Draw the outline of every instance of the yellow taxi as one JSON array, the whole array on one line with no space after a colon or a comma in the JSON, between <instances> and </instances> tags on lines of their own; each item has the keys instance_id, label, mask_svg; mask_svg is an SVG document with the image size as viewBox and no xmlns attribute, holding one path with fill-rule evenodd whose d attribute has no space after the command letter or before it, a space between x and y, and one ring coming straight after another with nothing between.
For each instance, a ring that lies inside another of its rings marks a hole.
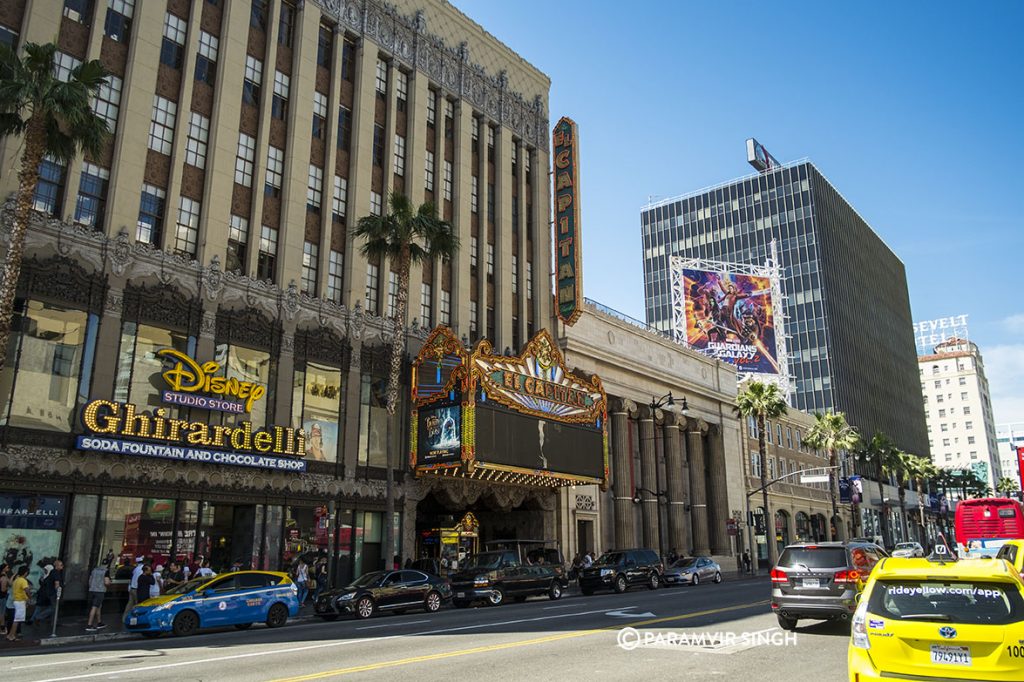
<instances>
[{"instance_id":1,"label":"yellow taxi","mask_svg":"<svg viewBox=\"0 0 1024 682\"><path fill-rule=\"evenodd\" d=\"M926 558L887 558L875 566L861 595L852 622L852 635L848 653L849 681L856 682L886 679L1024 681L1024 578L1005 561L993 558L973 559L958 561L940 546L939 551Z\"/></svg>"},{"instance_id":2,"label":"yellow taxi","mask_svg":"<svg viewBox=\"0 0 1024 682\"><path fill-rule=\"evenodd\" d=\"M1024 578L1024 540L1018 539L1013 539L1005 542L999 549L996 558L1005 560L1011 564L1020 575Z\"/></svg>"}]
</instances>

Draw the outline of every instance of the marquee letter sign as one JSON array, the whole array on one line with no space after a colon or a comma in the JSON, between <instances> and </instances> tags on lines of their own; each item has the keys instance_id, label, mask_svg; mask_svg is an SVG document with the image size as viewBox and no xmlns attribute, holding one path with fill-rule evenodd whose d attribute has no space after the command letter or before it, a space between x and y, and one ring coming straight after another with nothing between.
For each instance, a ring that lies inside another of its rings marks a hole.
<instances>
[{"instance_id":1,"label":"marquee letter sign","mask_svg":"<svg viewBox=\"0 0 1024 682\"><path fill-rule=\"evenodd\" d=\"M577 125L570 119L563 116L555 126L553 132L553 148L554 170L553 174L555 211L554 234L556 273L555 308L559 319L567 325L573 325L580 315L582 306L582 274L581 269L582 247L580 237L580 226Z\"/></svg>"}]
</instances>

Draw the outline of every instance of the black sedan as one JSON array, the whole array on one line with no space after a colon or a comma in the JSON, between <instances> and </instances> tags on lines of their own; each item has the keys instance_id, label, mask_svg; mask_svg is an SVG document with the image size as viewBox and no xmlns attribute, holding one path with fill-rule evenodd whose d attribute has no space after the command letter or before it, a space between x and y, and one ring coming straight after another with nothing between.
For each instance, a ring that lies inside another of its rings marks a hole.
<instances>
[{"instance_id":1,"label":"black sedan","mask_svg":"<svg viewBox=\"0 0 1024 682\"><path fill-rule=\"evenodd\" d=\"M315 604L315 614L326 620L335 620L342 614L353 614L360 619L368 618L378 611L402 612L406 610L422 609L429 613L439 610L443 603L452 600L451 584L438 576L415 570L407 570L378 571L365 574L347 587L323 592Z\"/></svg>"}]
</instances>

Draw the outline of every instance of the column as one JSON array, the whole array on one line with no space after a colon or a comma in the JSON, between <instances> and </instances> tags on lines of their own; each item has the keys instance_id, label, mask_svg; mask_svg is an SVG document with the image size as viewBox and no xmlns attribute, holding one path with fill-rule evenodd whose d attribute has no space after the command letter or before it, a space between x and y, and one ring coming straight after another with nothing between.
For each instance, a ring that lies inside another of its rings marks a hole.
<instances>
[{"instance_id":1,"label":"column","mask_svg":"<svg viewBox=\"0 0 1024 682\"><path fill-rule=\"evenodd\" d=\"M657 548L660 553L659 540L659 529L657 483L654 425L655 412L661 413L645 405L638 408L639 436L639 443L641 463L641 486L644 490L640 490L643 540L643 546L649 548Z\"/></svg>"},{"instance_id":2,"label":"column","mask_svg":"<svg viewBox=\"0 0 1024 682\"><path fill-rule=\"evenodd\" d=\"M633 507L630 470L631 450L628 421L631 413L636 411L636 405L629 400L621 399L610 399L613 455L612 472L613 483L615 531L614 544L620 547L632 547L636 545L633 520Z\"/></svg>"},{"instance_id":3,"label":"column","mask_svg":"<svg viewBox=\"0 0 1024 682\"><path fill-rule=\"evenodd\" d=\"M708 501L707 499L712 554L726 556L732 553L728 534L725 526L729 513L729 509L723 431L721 425L714 425L708 430L707 441L708 449L706 461L707 469Z\"/></svg>"},{"instance_id":4,"label":"column","mask_svg":"<svg viewBox=\"0 0 1024 682\"><path fill-rule=\"evenodd\" d=\"M668 547L686 553L687 547L683 470L684 466L680 441L679 418L675 413L667 412L664 417L663 434L666 465L666 476L668 499Z\"/></svg>"},{"instance_id":5,"label":"column","mask_svg":"<svg viewBox=\"0 0 1024 682\"><path fill-rule=\"evenodd\" d=\"M701 419L690 419L687 425L687 438L691 494L691 514L693 545L693 552L697 555L706 555L710 554L708 530L708 520L705 466L705 456L703 440L703 435L707 430L707 424Z\"/></svg>"}]
</instances>

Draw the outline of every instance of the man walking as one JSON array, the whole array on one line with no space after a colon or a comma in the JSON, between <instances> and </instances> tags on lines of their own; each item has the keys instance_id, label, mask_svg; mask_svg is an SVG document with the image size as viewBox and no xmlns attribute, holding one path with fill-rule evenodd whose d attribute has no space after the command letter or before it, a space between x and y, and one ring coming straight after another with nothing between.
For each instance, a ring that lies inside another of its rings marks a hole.
<instances>
[{"instance_id":1,"label":"man walking","mask_svg":"<svg viewBox=\"0 0 1024 682\"><path fill-rule=\"evenodd\" d=\"M19 624L25 623L26 617L27 602L32 592L27 576L29 572L29 567L26 563L19 567L15 578L11 587L13 599L13 621L9 629L7 637L8 641L16 641Z\"/></svg>"},{"instance_id":2,"label":"man walking","mask_svg":"<svg viewBox=\"0 0 1024 682\"><path fill-rule=\"evenodd\" d=\"M55 613L57 603L62 591L64 564L60 559L56 559L52 566L48 565L45 578L41 581L37 598L37 608L33 616L33 623L41 623L46 624L46 620Z\"/></svg>"},{"instance_id":3,"label":"man walking","mask_svg":"<svg viewBox=\"0 0 1024 682\"><path fill-rule=\"evenodd\" d=\"M743 565L745 573L750 573L751 562L751 558L748 550L744 550L742 558Z\"/></svg>"},{"instance_id":4,"label":"man walking","mask_svg":"<svg viewBox=\"0 0 1024 682\"><path fill-rule=\"evenodd\" d=\"M86 632L93 632L108 627L101 621L101 611L106 591L111 582L108 570L110 564L102 564L95 567L90 574L89 580L88 601L90 609L86 628Z\"/></svg>"}]
</instances>

